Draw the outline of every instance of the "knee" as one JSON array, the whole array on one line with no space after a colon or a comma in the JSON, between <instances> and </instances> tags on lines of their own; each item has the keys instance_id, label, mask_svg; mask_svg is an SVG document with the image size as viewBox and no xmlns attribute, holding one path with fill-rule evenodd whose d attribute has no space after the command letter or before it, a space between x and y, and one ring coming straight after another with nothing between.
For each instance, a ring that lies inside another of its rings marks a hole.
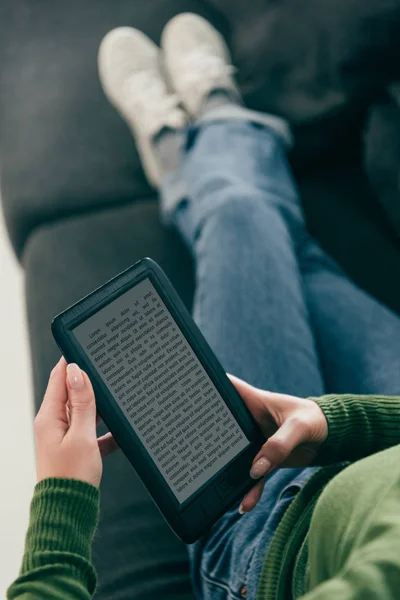
<instances>
[{"instance_id":1,"label":"knee","mask_svg":"<svg viewBox=\"0 0 400 600\"><path fill-rule=\"evenodd\" d=\"M210 208L209 216L215 221L223 222L227 226L234 228L265 229L269 220L275 211L264 202L262 197L255 197L246 193L245 189L239 189L235 188L235 191L227 196L214 197L213 204Z\"/></svg>"},{"instance_id":2,"label":"knee","mask_svg":"<svg viewBox=\"0 0 400 600\"><path fill-rule=\"evenodd\" d=\"M197 236L207 226L207 231L212 231L213 235L228 231L233 235L246 232L247 235L261 236L270 235L276 236L289 230L292 235L297 235L305 226L300 207L294 204L278 193L267 193L263 191L236 179L234 171L226 175L222 172L217 175L214 173L207 190L203 189L200 197L196 194L191 203Z\"/></svg>"}]
</instances>

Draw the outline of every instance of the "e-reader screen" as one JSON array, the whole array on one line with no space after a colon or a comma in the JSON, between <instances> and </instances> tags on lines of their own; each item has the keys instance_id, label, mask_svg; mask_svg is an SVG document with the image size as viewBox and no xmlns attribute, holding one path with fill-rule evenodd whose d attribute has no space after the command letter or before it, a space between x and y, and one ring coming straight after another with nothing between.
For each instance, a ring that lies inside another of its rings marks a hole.
<instances>
[{"instance_id":1,"label":"e-reader screen","mask_svg":"<svg viewBox=\"0 0 400 600\"><path fill-rule=\"evenodd\" d=\"M249 441L149 278L145 278L73 329L73 333L121 409L180 504L186 500L249 445Z\"/></svg>"}]
</instances>

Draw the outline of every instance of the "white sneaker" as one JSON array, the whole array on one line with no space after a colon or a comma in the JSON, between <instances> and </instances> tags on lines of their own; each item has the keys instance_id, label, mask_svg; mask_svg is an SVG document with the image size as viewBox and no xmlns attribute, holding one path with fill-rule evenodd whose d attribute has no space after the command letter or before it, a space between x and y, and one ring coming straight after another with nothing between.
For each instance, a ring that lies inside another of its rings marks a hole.
<instances>
[{"instance_id":1,"label":"white sneaker","mask_svg":"<svg viewBox=\"0 0 400 600\"><path fill-rule=\"evenodd\" d=\"M160 67L160 49L141 31L127 27L121 27L113 30L106 35L100 45L98 56L98 65L100 78L105 94L126 121L134 135L145 172L150 182L156 187L160 185L161 171L152 148L152 140L165 127L176 129L184 127L188 116L179 106L179 98L168 91L166 82Z\"/></svg>"},{"instance_id":2,"label":"white sneaker","mask_svg":"<svg viewBox=\"0 0 400 600\"><path fill-rule=\"evenodd\" d=\"M240 99L240 94L232 76L235 70L231 63L229 51L223 38L206 20L199 16L191 13L182 13L171 19L164 29L162 36L162 48L164 55L164 60L167 73L186 110L193 116L198 116L205 99L213 90L226 91Z\"/></svg>"}]
</instances>

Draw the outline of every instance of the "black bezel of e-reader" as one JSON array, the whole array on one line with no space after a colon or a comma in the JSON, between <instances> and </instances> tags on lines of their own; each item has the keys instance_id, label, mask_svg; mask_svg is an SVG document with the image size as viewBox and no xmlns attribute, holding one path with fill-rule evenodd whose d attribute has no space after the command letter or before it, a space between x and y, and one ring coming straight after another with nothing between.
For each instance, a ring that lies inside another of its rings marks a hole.
<instances>
[{"instance_id":1,"label":"black bezel of e-reader","mask_svg":"<svg viewBox=\"0 0 400 600\"><path fill-rule=\"evenodd\" d=\"M89 376L94 388L98 411L122 450L137 472L165 519L176 534L186 543L193 543L223 514L255 484L248 474L253 460L263 441L262 433L232 384L164 272L152 259L144 258L54 318L52 325L52 333L61 351L68 362L76 362ZM167 307L248 439L250 444L189 498L180 504L115 400L73 334L74 328L145 278L149 278Z\"/></svg>"}]
</instances>

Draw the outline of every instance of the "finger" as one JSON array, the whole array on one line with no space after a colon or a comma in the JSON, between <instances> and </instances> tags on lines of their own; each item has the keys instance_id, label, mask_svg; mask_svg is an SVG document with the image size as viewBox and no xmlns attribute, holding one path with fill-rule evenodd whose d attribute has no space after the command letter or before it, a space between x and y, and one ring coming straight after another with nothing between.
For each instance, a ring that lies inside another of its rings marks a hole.
<instances>
[{"instance_id":1,"label":"finger","mask_svg":"<svg viewBox=\"0 0 400 600\"><path fill-rule=\"evenodd\" d=\"M252 489L246 494L241 503L238 511L242 514L251 511L256 505L260 499L264 488L265 482L265 478L261 479L263 480L258 481Z\"/></svg>"},{"instance_id":2,"label":"finger","mask_svg":"<svg viewBox=\"0 0 400 600\"><path fill-rule=\"evenodd\" d=\"M268 399L269 401L278 402L282 402L292 400L299 400L296 396L289 395L262 389L254 387L242 380L230 374L226 374L236 388L239 393L246 402L251 400L255 398L264 400Z\"/></svg>"},{"instance_id":3,"label":"finger","mask_svg":"<svg viewBox=\"0 0 400 600\"><path fill-rule=\"evenodd\" d=\"M275 434L268 439L254 459L250 475L256 479L264 476L276 467L283 466L285 462L293 451L302 443L306 441L307 433L304 428L304 424L300 423L298 419L294 418L290 418L285 421Z\"/></svg>"},{"instance_id":4,"label":"finger","mask_svg":"<svg viewBox=\"0 0 400 600\"><path fill-rule=\"evenodd\" d=\"M258 422L260 422L265 416L266 409L265 404L265 397L268 392L254 387L240 379L232 375L228 374L229 378L244 401L247 407Z\"/></svg>"},{"instance_id":5,"label":"finger","mask_svg":"<svg viewBox=\"0 0 400 600\"><path fill-rule=\"evenodd\" d=\"M241 396L245 397L254 395L254 394L262 396L266 392L249 384L243 380L231 374L227 373L228 378L229 378Z\"/></svg>"},{"instance_id":6,"label":"finger","mask_svg":"<svg viewBox=\"0 0 400 600\"><path fill-rule=\"evenodd\" d=\"M68 425L69 427L71 424L71 412L69 404L67 402L66 409L66 414Z\"/></svg>"},{"instance_id":7,"label":"finger","mask_svg":"<svg viewBox=\"0 0 400 600\"><path fill-rule=\"evenodd\" d=\"M102 458L106 458L106 457L114 452L119 449L119 447L116 441L110 432L109 432L104 435L99 437L97 441Z\"/></svg>"},{"instance_id":8,"label":"finger","mask_svg":"<svg viewBox=\"0 0 400 600\"><path fill-rule=\"evenodd\" d=\"M94 394L92 386L88 377L76 364L72 363L67 366L67 383L70 412L71 426L71 431L77 431L79 430L87 435L96 435L96 408Z\"/></svg>"},{"instance_id":9,"label":"finger","mask_svg":"<svg viewBox=\"0 0 400 600\"><path fill-rule=\"evenodd\" d=\"M66 427L68 426L68 423L66 411L66 405L68 397L67 392L65 375L66 371L66 363L64 358L61 358L53 369L50 374L49 380L42 404L37 417L48 419L52 419Z\"/></svg>"},{"instance_id":10,"label":"finger","mask_svg":"<svg viewBox=\"0 0 400 600\"><path fill-rule=\"evenodd\" d=\"M98 412L96 412L96 426L98 426L102 421L102 419Z\"/></svg>"}]
</instances>

